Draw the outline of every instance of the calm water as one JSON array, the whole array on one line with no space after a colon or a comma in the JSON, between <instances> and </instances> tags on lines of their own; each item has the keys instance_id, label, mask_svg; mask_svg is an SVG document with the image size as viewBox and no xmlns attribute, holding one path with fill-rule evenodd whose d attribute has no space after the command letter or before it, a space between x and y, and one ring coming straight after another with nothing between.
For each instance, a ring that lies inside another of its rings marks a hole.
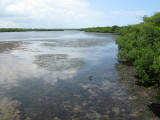
<instances>
[{"instance_id":1,"label":"calm water","mask_svg":"<svg viewBox=\"0 0 160 120\"><path fill-rule=\"evenodd\" d=\"M6 52L0 54L0 111L1 109L0 119L9 120L76 120L103 120L112 119L116 120L123 119L148 119L148 113L139 114L135 112L136 105L139 106L139 101L135 102L137 96L133 96L134 92L131 91L132 95L126 92L130 86L128 86L119 80L120 74L116 66L118 64L116 55L118 50L115 40L117 36L112 34L96 33L89 33L78 31L62 31L56 32L24 32L0 33L0 41L20 41L24 43L19 47L14 48L10 51ZM125 103L129 99L131 103Z\"/></svg>"}]
</instances>

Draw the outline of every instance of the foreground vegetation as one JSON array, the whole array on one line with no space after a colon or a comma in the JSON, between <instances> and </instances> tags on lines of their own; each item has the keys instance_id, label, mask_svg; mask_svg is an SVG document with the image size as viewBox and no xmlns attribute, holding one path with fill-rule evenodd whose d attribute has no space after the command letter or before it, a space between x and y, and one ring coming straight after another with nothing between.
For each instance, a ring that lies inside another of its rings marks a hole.
<instances>
[{"instance_id":1,"label":"foreground vegetation","mask_svg":"<svg viewBox=\"0 0 160 120\"><path fill-rule=\"evenodd\" d=\"M30 29L16 28L0 28L0 32L19 32L32 31L63 31L66 29Z\"/></svg>"},{"instance_id":2,"label":"foreground vegetation","mask_svg":"<svg viewBox=\"0 0 160 120\"><path fill-rule=\"evenodd\" d=\"M154 87L160 87L160 11L159 13L155 13L154 15L150 17L144 16L143 21L142 23L121 28L121 29L117 32L121 34L121 37L117 38L116 42L119 46L120 50L118 56L123 59L125 59L133 64L136 68L137 75L141 80L142 83L149 86L149 90L150 89ZM160 98L160 93L157 93L157 98Z\"/></svg>"},{"instance_id":3,"label":"foreground vegetation","mask_svg":"<svg viewBox=\"0 0 160 120\"><path fill-rule=\"evenodd\" d=\"M150 17L144 16L143 21L142 23L134 25L130 25L122 27L114 26L110 27L106 27L100 28L101 27L93 28L80 29L87 32L106 32L117 33L121 35L121 36L116 39L116 43L117 43L119 47L119 51L118 56L119 58L131 63L136 67L136 73L138 78L140 78L140 82L144 84L145 85L149 86L149 89L156 87L160 88L160 12L154 14L154 15ZM156 98L160 98L160 93L157 93Z\"/></svg>"}]
</instances>

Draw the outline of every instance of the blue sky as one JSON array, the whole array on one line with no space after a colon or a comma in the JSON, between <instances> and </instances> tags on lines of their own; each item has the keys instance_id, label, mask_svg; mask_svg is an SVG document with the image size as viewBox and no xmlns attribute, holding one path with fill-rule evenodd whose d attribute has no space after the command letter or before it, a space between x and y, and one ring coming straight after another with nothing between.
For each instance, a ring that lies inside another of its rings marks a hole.
<instances>
[{"instance_id":1,"label":"blue sky","mask_svg":"<svg viewBox=\"0 0 160 120\"><path fill-rule=\"evenodd\" d=\"M14 27L23 28L81 28L85 27L108 26L117 25L121 26L131 24L136 24L142 22L142 18L145 14L146 15L150 16L154 14L154 12L160 12L159 10L160 0L0 0L0 28L4 27L6 28L11 27L16 28Z\"/></svg>"},{"instance_id":2,"label":"blue sky","mask_svg":"<svg viewBox=\"0 0 160 120\"><path fill-rule=\"evenodd\" d=\"M142 10L149 12L151 12L151 13L156 11L156 12L160 9L159 7L160 1L158 0L82 0L88 2L89 2L91 6L92 9L97 9L95 10L103 12L106 11L104 12L119 10L131 11Z\"/></svg>"}]
</instances>

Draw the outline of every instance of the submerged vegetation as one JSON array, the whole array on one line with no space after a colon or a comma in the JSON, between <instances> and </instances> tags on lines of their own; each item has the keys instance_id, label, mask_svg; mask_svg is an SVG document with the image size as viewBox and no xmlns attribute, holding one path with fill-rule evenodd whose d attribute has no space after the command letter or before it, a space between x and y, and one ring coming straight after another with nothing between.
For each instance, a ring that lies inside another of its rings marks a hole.
<instances>
[{"instance_id":1,"label":"submerged vegetation","mask_svg":"<svg viewBox=\"0 0 160 120\"><path fill-rule=\"evenodd\" d=\"M0 42L0 53L7 52L11 50L13 50L23 44L28 44L26 42L22 42L10 41L2 41L4 42Z\"/></svg>"},{"instance_id":2,"label":"submerged vegetation","mask_svg":"<svg viewBox=\"0 0 160 120\"><path fill-rule=\"evenodd\" d=\"M20 112L19 108L21 104L19 101L15 100L11 100L10 98L4 97L5 98L1 98L0 101L0 120L21 120L22 119L21 116L21 110Z\"/></svg>"},{"instance_id":3,"label":"submerged vegetation","mask_svg":"<svg viewBox=\"0 0 160 120\"><path fill-rule=\"evenodd\" d=\"M156 87L160 88L160 12L156 12L153 16L149 17L145 16L143 18L143 22L139 24L131 25L121 27L115 26L117 25L110 27L102 27L90 28L80 29L80 30L88 32L94 32L113 33L117 33L121 35L121 36L116 39L116 43L117 43L119 47L119 51L118 56L119 58L127 61L128 62L133 64L136 68L136 73L138 78L140 78L140 82L144 84L145 85L149 86L149 89ZM158 95L155 97L160 99L160 93L156 93Z\"/></svg>"}]
</instances>

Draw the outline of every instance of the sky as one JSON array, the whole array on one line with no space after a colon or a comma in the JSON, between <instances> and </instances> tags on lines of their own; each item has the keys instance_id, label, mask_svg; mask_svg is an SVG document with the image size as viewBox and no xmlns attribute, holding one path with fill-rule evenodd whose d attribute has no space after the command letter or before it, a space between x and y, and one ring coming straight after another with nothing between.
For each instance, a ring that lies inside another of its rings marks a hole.
<instances>
[{"instance_id":1,"label":"sky","mask_svg":"<svg viewBox=\"0 0 160 120\"><path fill-rule=\"evenodd\" d=\"M143 19L144 14L145 15L149 16L154 15L155 12L160 12L159 8L160 2L160 0L0 0L0 28L74 28L97 27L101 27L117 25L122 26L141 23Z\"/></svg>"}]
</instances>

